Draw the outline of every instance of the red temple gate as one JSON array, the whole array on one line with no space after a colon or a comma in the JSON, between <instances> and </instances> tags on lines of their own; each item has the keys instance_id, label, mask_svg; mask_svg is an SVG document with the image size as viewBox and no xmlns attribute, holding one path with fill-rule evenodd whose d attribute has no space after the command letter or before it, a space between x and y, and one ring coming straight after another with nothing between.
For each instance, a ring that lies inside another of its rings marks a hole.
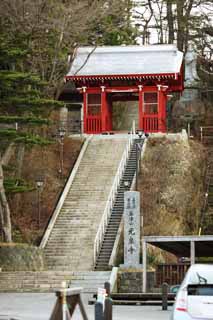
<instances>
[{"instance_id":1,"label":"red temple gate","mask_svg":"<svg viewBox=\"0 0 213 320\"><path fill-rule=\"evenodd\" d=\"M99 47L93 52L81 69L80 65L84 56L86 60L85 52L90 52L91 48L79 48L73 65L69 74L65 77L66 81L73 81L79 93L83 95L83 111L84 133L91 133L96 134L106 132L111 132L113 129L113 115L112 111L113 105L113 101L111 95L117 93L121 97L123 93L123 101L128 101L128 97L134 94L134 98L138 103L138 129L147 132L166 132L166 107L168 96L171 92L181 92L183 88L182 54L173 46L150 46L149 49L137 46L130 47ZM124 55L134 58L137 62L125 60L125 64L121 67L121 61ZM142 69L141 66L145 56L148 66L144 64ZM131 74L131 66L133 70L137 70L136 74ZM149 61L151 55L155 59ZM109 59L112 65L107 65ZM120 68L116 63L120 63ZM126 97L126 93L131 94ZM121 73L114 73L119 71Z\"/></svg>"}]
</instances>

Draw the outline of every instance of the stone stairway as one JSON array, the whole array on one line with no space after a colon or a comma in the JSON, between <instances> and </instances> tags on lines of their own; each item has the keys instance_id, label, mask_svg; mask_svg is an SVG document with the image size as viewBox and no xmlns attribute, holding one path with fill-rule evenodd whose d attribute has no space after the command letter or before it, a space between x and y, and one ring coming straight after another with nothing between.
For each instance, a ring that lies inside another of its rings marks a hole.
<instances>
[{"instance_id":1,"label":"stone stairway","mask_svg":"<svg viewBox=\"0 0 213 320\"><path fill-rule=\"evenodd\" d=\"M95 270L109 270L109 262L118 230L121 220L123 214L124 206L124 192L130 190L136 170L136 144L142 140L135 139L133 144L127 164L119 186L118 191L112 211L108 226L105 233L104 238L99 255L96 262Z\"/></svg>"},{"instance_id":2,"label":"stone stairway","mask_svg":"<svg viewBox=\"0 0 213 320\"><path fill-rule=\"evenodd\" d=\"M59 271L46 271L34 272L24 271L22 272L0 272L0 292L53 292L61 287L63 281L66 281L70 287L82 287L84 293L97 293L97 288L103 288L105 282L110 280L110 276L111 272L81 272Z\"/></svg>"},{"instance_id":3,"label":"stone stairway","mask_svg":"<svg viewBox=\"0 0 213 320\"><path fill-rule=\"evenodd\" d=\"M93 257L93 251L94 241L106 204L112 184L128 139L128 135L118 135L114 136L94 136L89 143L82 159L76 175L67 195L56 221L44 249L48 270L74 270L78 271L93 270L94 266Z\"/></svg>"}]
</instances>

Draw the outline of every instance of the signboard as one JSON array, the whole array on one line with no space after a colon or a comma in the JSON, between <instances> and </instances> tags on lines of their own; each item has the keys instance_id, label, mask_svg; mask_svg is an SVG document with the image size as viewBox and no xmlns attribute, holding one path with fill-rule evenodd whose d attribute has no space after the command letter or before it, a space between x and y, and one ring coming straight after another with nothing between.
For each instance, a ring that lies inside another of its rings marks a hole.
<instances>
[{"instance_id":1,"label":"signboard","mask_svg":"<svg viewBox=\"0 0 213 320\"><path fill-rule=\"evenodd\" d=\"M124 267L131 267L135 268L139 267L140 263L140 192L134 191L128 191L124 193Z\"/></svg>"}]
</instances>

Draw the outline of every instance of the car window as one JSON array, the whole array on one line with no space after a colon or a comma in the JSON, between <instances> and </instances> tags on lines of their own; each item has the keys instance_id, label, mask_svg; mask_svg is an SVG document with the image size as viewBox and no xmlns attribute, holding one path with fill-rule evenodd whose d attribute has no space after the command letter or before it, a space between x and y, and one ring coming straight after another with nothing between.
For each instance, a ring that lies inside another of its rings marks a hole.
<instances>
[{"instance_id":1,"label":"car window","mask_svg":"<svg viewBox=\"0 0 213 320\"><path fill-rule=\"evenodd\" d=\"M187 289L188 295L205 296L213 296L213 283L212 285L200 284L198 285L188 285Z\"/></svg>"}]
</instances>

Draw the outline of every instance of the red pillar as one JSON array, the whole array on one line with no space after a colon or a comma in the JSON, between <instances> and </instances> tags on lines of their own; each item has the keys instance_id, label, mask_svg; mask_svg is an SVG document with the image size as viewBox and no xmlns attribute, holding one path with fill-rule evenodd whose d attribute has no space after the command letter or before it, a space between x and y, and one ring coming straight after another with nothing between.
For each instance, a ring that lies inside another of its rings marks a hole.
<instances>
[{"instance_id":1,"label":"red pillar","mask_svg":"<svg viewBox=\"0 0 213 320\"><path fill-rule=\"evenodd\" d=\"M139 117L138 124L138 129L142 130L143 128L144 130L143 125L143 86L141 85L137 86L139 87L139 106L138 113Z\"/></svg>"},{"instance_id":2,"label":"red pillar","mask_svg":"<svg viewBox=\"0 0 213 320\"><path fill-rule=\"evenodd\" d=\"M166 97L162 89L163 88L159 86L158 89L158 120L159 126L158 131L161 132L166 132Z\"/></svg>"},{"instance_id":3,"label":"red pillar","mask_svg":"<svg viewBox=\"0 0 213 320\"><path fill-rule=\"evenodd\" d=\"M105 88L103 85L101 88L101 132L106 132L107 130L107 108L106 93Z\"/></svg>"},{"instance_id":4,"label":"red pillar","mask_svg":"<svg viewBox=\"0 0 213 320\"><path fill-rule=\"evenodd\" d=\"M87 125L87 94L86 89L88 88L84 87L82 88L83 90L83 132L86 133L87 133L87 128L88 130Z\"/></svg>"}]
</instances>

